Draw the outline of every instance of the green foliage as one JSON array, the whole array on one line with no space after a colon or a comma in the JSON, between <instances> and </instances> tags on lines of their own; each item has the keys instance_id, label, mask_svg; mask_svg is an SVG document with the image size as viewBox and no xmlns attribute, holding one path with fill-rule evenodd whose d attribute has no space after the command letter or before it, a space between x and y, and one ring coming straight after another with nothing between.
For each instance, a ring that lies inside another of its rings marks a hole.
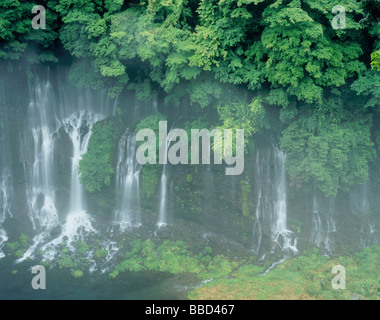
<instances>
[{"instance_id":1,"label":"green foliage","mask_svg":"<svg viewBox=\"0 0 380 320\"><path fill-rule=\"evenodd\" d=\"M372 68L377 69L377 71L380 71L380 51L377 51L371 54L371 60L372 60L371 64Z\"/></svg>"},{"instance_id":2,"label":"green foliage","mask_svg":"<svg viewBox=\"0 0 380 320\"><path fill-rule=\"evenodd\" d=\"M361 73L366 69L361 57L369 41L362 41L364 35L368 38L368 33L358 21L363 11L362 3L349 0L342 0L339 4L346 8L346 29L335 30L331 27L332 9L337 3L332 0L326 0L320 3L310 0L287 0L221 1L205 0L194 2L175 0L144 0L139 5L125 4L120 0L108 1L93 0L89 1L41 1L46 8L47 30L35 30L30 27L30 11L33 3L9 0L1 4L0 27L3 43L0 49L0 58L18 60L32 45L37 45L39 50L29 52L27 60L31 63L42 61L56 61L51 50L62 45L76 59L69 79L78 84L91 86L95 88L106 87L112 96L118 96L126 87L143 88L142 92L151 92L151 86L153 82L167 92L166 103L178 106L185 99L191 104L205 108L223 96L224 84L243 85L252 90L257 90L269 82L272 102L285 107L290 96L309 103L322 101L325 88L338 87L346 84L347 80ZM375 16L377 11L366 0L364 7L365 12Z\"/></svg>"},{"instance_id":3,"label":"green foliage","mask_svg":"<svg viewBox=\"0 0 380 320\"><path fill-rule=\"evenodd\" d=\"M95 250L95 257L99 259L102 259L107 257L108 255L108 250L104 249L101 249L99 248Z\"/></svg>"},{"instance_id":4,"label":"green foliage","mask_svg":"<svg viewBox=\"0 0 380 320\"><path fill-rule=\"evenodd\" d=\"M17 242L7 242L6 244L6 248L10 250L8 251L15 252L16 252L20 246L21 245Z\"/></svg>"},{"instance_id":5,"label":"green foliage","mask_svg":"<svg viewBox=\"0 0 380 320\"><path fill-rule=\"evenodd\" d=\"M59 264L61 268L74 268L76 266L75 263L71 257L69 257L64 254L60 257L60 259Z\"/></svg>"},{"instance_id":6,"label":"green foliage","mask_svg":"<svg viewBox=\"0 0 380 320\"><path fill-rule=\"evenodd\" d=\"M260 41L254 42L247 52L247 56L254 60L266 79L271 83L274 88L284 88L288 95L294 95L300 100L308 103L317 102L322 102L323 94L323 88L333 86L338 87L344 85L347 79L355 74L361 74L365 69L364 64L358 60L362 52L358 39L359 34L357 30L361 29L360 24L353 19L353 15L347 14L347 28L334 31L330 24L333 17L331 10L336 5L336 1L328 0L319 3L311 0L299 1L301 0L283 1L278 0L264 9L262 22L263 30L260 36ZM346 12L361 13L360 3L346 0L338 3L345 7Z\"/></svg>"},{"instance_id":7,"label":"green foliage","mask_svg":"<svg viewBox=\"0 0 380 320\"><path fill-rule=\"evenodd\" d=\"M198 277L203 280L210 279L212 279L226 276L232 272L232 267L233 269L234 264L229 262L225 257L221 255L216 255L213 259L208 265L206 270L199 274Z\"/></svg>"},{"instance_id":8,"label":"green foliage","mask_svg":"<svg viewBox=\"0 0 380 320\"><path fill-rule=\"evenodd\" d=\"M206 255L211 255L212 253L212 248L208 246L206 246L205 248L204 246L204 251Z\"/></svg>"},{"instance_id":9,"label":"green foliage","mask_svg":"<svg viewBox=\"0 0 380 320\"><path fill-rule=\"evenodd\" d=\"M195 120L189 121L189 120L184 123L183 128L186 132L189 138L190 136L191 138L191 130L194 129L198 129L198 130L210 128L210 122L205 115L199 115Z\"/></svg>"},{"instance_id":10,"label":"green foliage","mask_svg":"<svg viewBox=\"0 0 380 320\"><path fill-rule=\"evenodd\" d=\"M155 134L156 138L156 152L157 152L156 156L158 157L159 148L160 144L159 137L159 122L162 121L166 121L166 116L158 112L155 113L146 117L139 122L137 123L135 131L137 132L144 129L148 129L152 130ZM144 142L140 142L141 145ZM168 128L169 132L170 128Z\"/></svg>"},{"instance_id":11,"label":"green foliage","mask_svg":"<svg viewBox=\"0 0 380 320\"><path fill-rule=\"evenodd\" d=\"M88 252L89 248L89 246L87 244L80 240L79 240L75 243L75 247L78 253L78 254L82 255L82 256Z\"/></svg>"},{"instance_id":12,"label":"green foliage","mask_svg":"<svg viewBox=\"0 0 380 320\"><path fill-rule=\"evenodd\" d=\"M340 0L339 5L344 6L346 13L346 29L333 30L331 23L334 16L332 9L337 3L332 0L317 1L313 0L226 0L220 1L144 0L138 3L115 0L44 0L39 3L46 8L46 30L34 30L31 26L33 1L4 0L0 5L0 59L5 61L9 70L25 66L31 76L31 65L42 62L50 65L62 57L62 61L71 63L69 81L81 87L106 88L112 97L118 97L125 89L136 90L138 98L146 98L159 92L171 113L172 108L189 107L208 115L202 128L244 129L246 146L255 134L268 127L268 104L278 107L281 122L288 126L282 139L282 145L288 155L287 168L293 183L313 182L327 195L335 195L340 188L346 189L352 184L364 181L368 175L368 163L374 156L370 139L371 130L371 114L376 115L376 110L361 112L356 108L340 108L332 110L327 101L334 90L334 95L343 96L350 85L359 95L358 103L360 107L377 107L380 101L379 83L380 55L380 27L378 21L379 6L375 0ZM110 186L114 171L114 161L117 133L115 127L108 120L94 125L88 151L79 164L80 179L88 191L94 193ZM142 194L146 200L154 195L157 169L143 167L142 176ZM166 118L158 113L140 121L136 128L150 128L155 131L158 139L158 121ZM129 110L120 108L118 114L128 114ZM220 119L210 120L214 115L217 111ZM253 94L240 94L248 89ZM370 54L372 59L372 70L365 70L370 68Z\"/></svg>"},{"instance_id":13,"label":"green foliage","mask_svg":"<svg viewBox=\"0 0 380 320\"><path fill-rule=\"evenodd\" d=\"M173 273L190 272L198 272L200 269L197 259L188 255L185 243L177 241L178 242L171 242L167 240L160 246L157 247L150 239L143 241L139 240L136 240L131 243L131 248L125 255L126 259L116 266L115 269L119 272L123 272L128 271L132 272L147 271L157 271ZM111 273L110 276L113 277L116 275Z\"/></svg>"},{"instance_id":14,"label":"green foliage","mask_svg":"<svg viewBox=\"0 0 380 320\"><path fill-rule=\"evenodd\" d=\"M361 299L374 300L380 299L377 290L379 278L377 270L374 266L378 265L380 257L380 247L371 247L353 255L334 258L324 256L315 249L305 252L299 256L286 261L264 275L262 273L264 269L258 266L248 264L240 267L237 271L230 273L228 278L223 278L207 283L202 287L189 292L189 299L241 299L258 300L279 299L306 300L317 299L350 300L354 294ZM346 273L346 290L332 290L331 281L334 276L331 269L336 265L341 265L345 267Z\"/></svg>"},{"instance_id":15,"label":"green foliage","mask_svg":"<svg viewBox=\"0 0 380 320\"><path fill-rule=\"evenodd\" d=\"M320 3L311 0L267 1L221 1L203 0L196 3L184 1L145 0L138 6L122 5L122 1L46 1L47 13L47 30L30 30L30 11L33 4L8 0L2 6L0 30L5 41L0 57L8 59L18 59L27 49L29 43L36 43L45 50L28 56L30 62L57 60L51 54L51 49L58 37L61 45L73 56L81 60L75 63L71 78L75 83L95 87L106 86L112 96L118 96L131 80L129 69L135 70L136 61L140 61L138 81L129 84L139 87L138 82L150 86L151 80L156 83L168 93L166 102L178 104L186 95L191 104L203 107L209 106L215 99L220 99L223 92L222 83L246 85L250 89L259 89L266 81L270 83L273 91L281 94L276 102L285 105L289 95L306 102L322 102L324 88L342 86L350 78L365 71L365 65L359 60L363 52L361 45L362 25L355 19L364 12L360 3L347 0L340 2L346 9L346 29L335 30L330 26L333 15L330 10L337 4L331 0Z\"/></svg>"},{"instance_id":16,"label":"green foliage","mask_svg":"<svg viewBox=\"0 0 380 320\"><path fill-rule=\"evenodd\" d=\"M159 179L159 175L158 166L154 165L150 165L146 164L147 165L144 165L141 171L141 191L140 189L142 199L145 200L149 200L155 195L157 186Z\"/></svg>"},{"instance_id":17,"label":"green foliage","mask_svg":"<svg viewBox=\"0 0 380 320\"><path fill-rule=\"evenodd\" d=\"M71 273L71 275L75 278L79 278L83 276L84 274L82 270L73 270Z\"/></svg>"},{"instance_id":18,"label":"green foliage","mask_svg":"<svg viewBox=\"0 0 380 320\"><path fill-rule=\"evenodd\" d=\"M223 128L244 129L246 137L249 137L255 133L259 132L265 125L266 115L261 99L255 98L249 103L243 100L231 103L230 105L218 105L218 112L223 123Z\"/></svg>"},{"instance_id":19,"label":"green foliage","mask_svg":"<svg viewBox=\"0 0 380 320\"><path fill-rule=\"evenodd\" d=\"M92 129L92 134L89 143L87 153L83 155L82 159L80 160L78 169L81 183L84 184L87 190L92 193L100 190L106 186L110 186L114 171L113 160L117 145L116 141L117 137L117 130L111 118L110 120L101 121L93 125Z\"/></svg>"},{"instance_id":20,"label":"green foliage","mask_svg":"<svg viewBox=\"0 0 380 320\"><path fill-rule=\"evenodd\" d=\"M192 177L192 173L191 175L190 173L186 175L186 181L187 183L191 183L193 179Z\"/></svg>"},{"instance_id":21,"label":"green foliage","mask_svg":"<svg viewBox=\"0 0 380 320\"><path fill-rule=\"evenodd\" d=\"M324 106L314 110L302 109L299 118L293 122L284 130L280 145L287 154L286 166L293 183L299 186L304 182L313 182L327 196L335 196L340 188L347 190L352 185L365 182L368 178L368 162L374 158L375 152L371 138L370 130L372 125L372 116L358 108L343 109L341 101L333 99L326 102Z\"/></svg>"},{"instance_id":22,"label":"green foliage","mask_svg":"<svg viewBox=\"0 0 380 320\"><path fill-rule=\"evenodd\" d=\"M30 241L30 237L24 234L21 234L19 240L20 238L20 246L24 248L26 248L28 245Z\"/></svg>"},{"instance_id":23,"label":"green foliage","mask_svg":"<svg viewBox=\"0 0 380 320\"><path fill-rule=\"evenodd\" d=\"M55 42L59 36L58 31L59 27L58 20L58 16L52 6L55 1L42 1L38 4L44 5L46 10L46 29L32 29L31 22L35 14L31 14L31 10L36 3L28 1L6 0L0 3L0 58L9 62L8 66L12 68L12 66L21 67L19 62L12 65L11 61L20 60L29 64L45 62L56 62L58 61L53 52Z\"/></svg>"},{"instance_id":24,"label":"green foliage","mask_svg":"<svg viewBox=\"0 0 380 320\"><path fill-rule=\"evenodd\" d=\"M159 121L165 121L166 119L166 117L160 113L158 112L156 113L155 113L146 117L139 122L136 126L136 132L143 129L150 129L154 131L156 135L157 139L158 138L159 128Z\"/></svg>"},{"instance_id":25,"label":"green foliage","mask_svg":"<svg viewBox=\"0 0 380 320\"><path fill-rule=\"evenodd\" d=\"M352 84L351 87L359 95L367 97L367 101L365 101L364 107L378 107L380 104L380 73L373 70L368 70L365 75L361 77Z\"/></svg>"},{"instance_id":26,"label":"green foliage","mask_svg":"<svg viewBox=\"0 0 380 320\"><path fill-rule=\"evenodd\" d=\"M204 114L200 114L195 120L189 121L191 120L185 121L185 122L182 127L184 131L185 130L189 140L190 142L191 136L191 130L194 129L202 130L203 129L209 130L211 132L212 130L210 122ZM191 163L191 146L189 142L188 155L188 162ZM200 139L200 146L201 144L202 143Z\"/></svg>"},{"instance_id":27,"label":"green foliage","mask_svg":"<svg viewBox=\"0 0 380 320\"><path fill-rule=\"evenodd\" d=\"M130 248L125 254L125 260L115 266L115 269L108 275L112 278L117 277L120 272L131 272L154 271L166 272L174 274L188 272L193 273L197 273L201 279L217 278L225 276L231 272L233 267L236 267L235 263L231 263L224 257L220 255L213 258L209 255L213 252L210 247L205 247L202 253L196 255L190 251L186 243L179 241L173 241L165 240L162 245L157 246L154 242L149 239L143 241L136 239L130 243Z\"/></svg>"},{"instance_id":28,"label":"green foliage","mask_svg":"<svg viewBox=\"0 0 380 320\"><path fill-rule=\"evenodd\" d=\"M217 109L220 117L223 122L222 126L217 127L222 130L227 129L233 129L233 151L236 147L236 129L244 129L244 150L247 150L248 139L254 134L259 132L263 127L267 125L266 113L264 107L260 98L255 98L249 104L244 100L238 100L234 102L226 104L220 104ZM214 143L214 148L220 147Z\"/></svg>"},{"instance_id":29,"label":"green foliage","mask_svg":"<svg viewBox=\"0 0 380 320\"><path fill-rule=\"evenodd\" d=\"M14 255L14 256L18 258L22 257L30 244L30 237L24 234L20 234L19 239L18 241L8 242L6 243L5 248L8 254Z\"/></svg>"},{"instance_id":30,"label":"green foliage","mask_svg":"<svg viewBox=\"0 0 380 320\"><path fill-rule=\"evenodd\" d=\"M155 194L156 189L159 179L158 175L159 173L159 166L155 165L145 164L141 171L141 196L144 201L151 199ZM158 112L141 120L136 126L136 132L143 129L149 129L154 131L156 138L156 159L158 159L159 145L160 145L159 136L159 121L166 121L166 117ZM144 142L140 142L141 145Z\"/></svg>"}]
</instances>

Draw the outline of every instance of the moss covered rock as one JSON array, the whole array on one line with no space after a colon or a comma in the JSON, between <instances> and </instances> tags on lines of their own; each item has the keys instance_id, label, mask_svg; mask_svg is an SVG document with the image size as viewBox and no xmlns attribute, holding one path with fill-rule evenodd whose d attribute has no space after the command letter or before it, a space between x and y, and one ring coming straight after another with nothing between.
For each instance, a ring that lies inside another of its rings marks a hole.
<instances>
[{"instance_id":1,"label":"moss covered rock","mask_svg":"<svg viewBox=\"0 0 380 320\"><path fill-rule=\"evenodd\" d=\"M72 276L76 278L79 278L83 276L84 274L82 270L73 270L71 273Z\"/></svg>"}]
</instances>

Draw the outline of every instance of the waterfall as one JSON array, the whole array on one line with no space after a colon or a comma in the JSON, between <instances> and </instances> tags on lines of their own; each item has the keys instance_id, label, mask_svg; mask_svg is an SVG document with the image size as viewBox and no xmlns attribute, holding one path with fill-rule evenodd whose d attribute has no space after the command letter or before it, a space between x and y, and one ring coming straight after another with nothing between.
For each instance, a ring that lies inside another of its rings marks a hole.
<instances>
[{"instance_id":1,"label":"waterfall","mask_svg":"<svg viewBox=\"0 0 380 320\"><path fill-rule=\"evenodd\" d=\"M2 249L5 243L8 239L7 234L5 230L2 225L8 217L12 217L11 208L12 186L11 180L10 159L10 150L8 138L7 138L9 134L8 129L8 121L6 112L5 107L5 93L4 84L1 80L0 85L0 258L5 257Z\"/></svg>"},{"instance_id":2,"label":"waterfall","mask_svg":"<svg viewBox=\"0 0 380 320\"><path fill-rule=\"evenodd\" d=\"M157 225L158 227L162 227L167 225L167 210L168 212L167 205L167 165L168 149L171 141L169 137L169 135L167 135L165 145L165 160L164 162L163 169L160 182L160 198L159 215Z\"/></svg>"},{"instance_id":3,"label":"waterfall","mask_svg":"<svg viewBox=\"0 0 380 320\"><path fill-rule=\"evenodd\" d=\"M270 240L271 252L273 253L276 248L280 248L281 251L286 252L297 253L297 241L292 231L288 230L287 225L287 186L285 166L285 162L286 156L281 150L273 146L271 149L262 150L258 150L256 154L255 167L255 181L257 192L257 203L255 213L255 218L253 230L253 250L255 254L259 254L263 247L263 236L268 233L270 234Z\"/></svg>"},{"instance_id":4,"label":"waterfall","mask_svg":"<svg viewBox=\"0 0 380 320\"><path fill-rule=\"evenodd\" d=\"M24 166L26 186L26 196L28 212L33 228L37 232L33 239L33 243L21 258L15 262L20 262L29 257L33 258L35 252L40 248L44 253L44 258L51 259L56 253L55 247L61 243L65 243L74 250L72 243L78 239L82 239L87 232L94 232L90 217L86 210L86 205L84 188L80 183L78 173L79 160L87 150L93 124L112 113L113 104L103 91L94 92L88 89L77 89L65 84L52 87L48 75L47 80L36 79L30 85L30 102L28 108L26 129L21 138L21 159ZM59 162L63 168L70 167L71 171L68 177L68 188L69 201L66 207L64 203L57 209L56 188L66 190L62 180L58 180L56 176ZM57 226L61 229L60 235L54 238L53 230L58 231ZM57 145L59 145L60 157L54 157Z\"/></svg>"},{"instance_id":5,"label":"waterfall","mask_svg":"<svg viewBox=\"0 0 380 320\"><path fill-rule=\"evenodd\" d=\"M82 228L87 232L94 231L90 221L90 217L86 212L84 196L84 186L79 182L78 168L80 160L87 150L89 140L91 136L91 128L93 124L102 119L102 116L86 111L78 111L62 121L64 130L69 136L73 146L73 151L71 167L70 205L70 207L66 222L63 228L63 235L68 236L68 242L75 241L78 236L79 229ZM85 128L87 132L83 136L80 132Z\"/></svg>"},{"instance_id":6,"label":"waterfall","mask_svg":"<svg viewBox=\"0 0 380 320\"><path fill-rule=\"evenodd\" d=\"M28 128L23 140L21 153L24 155L23 160L26 179L27 205L28 213L34 229L49 229L58 224L58 217L57 210L55 206L55 193L53 181L53 160L55 143L57 138L57 132L59 128L59 124L54 119L54 107L53 103L52 88L49 81L42 82L37 81L31 90L31 100L28 107Z\"/></svg>"},{"instance_id":7,"label":"waterfall","mask_svg":"<svg viewBox=\"0 0 380 320\"><path fill-rule=\"evenodd\" d=\"M4 257L4 253L2 252L2 248L8 239L7 234L2 225L8 217L12 216L10 209L11 209L11 189L12 191L11 182L11 177L9 171L5 167L0 178L0 258Z\"/></svg>"},{"instance_id":8,"label":"waterfall","mask_svg":"<svg viewBox=\"0 0 380 320\"><path fill-rule=\"evenodd\" d=\"M358 220L359 218L358 224L361 224L360 231L360 247L367 247L371 245L376 245L378 241L378 236L375 224L374 224L372 216L370 215L371 209L369 198L369 181L367 181L363 184L357 185L351 188L350 193L350 201L351 211Z\"/></svg>"},{"instance_id":9,"label":"waterfall","mask_svg":"<svg viewBox=\"0 0 380 320\"><path fill-rule=\"evenodd\" d=\"M360 246L364 248L373 245L377 245L378 241L378 234L374 223L368 222L363 222L361 227L360 230Z\"/></svg>"},{"instance_id":10,"label":"waterfall","mask_svg":"<svg viewBox=\"0 0 380 320\"><path fill-rule=\"evenodd\" d=\"M329 207L321 210L320 200L315 192L313 198L312 213L312 227L311 232L310 241L315 244L320 248L325 250L327 253L331 253L334 248L334 238L333 236L336 231L336 225L333 216L335 209L335 203L334 198L330 198ZM328 202L326 198L323 198L323 204Z\"/></svg>"},{"instance_id":11,"label":"waterfall","mask_svg":"<svg viewBox=\"0 0 380 320\"><path fill-rule=\"evenodd\" d=\"M128 129L120 139L118 146L118 154L115 179L116 183L115 190L117 197L116 202L115 221L123 228L130 226L139 226L141 222L139 187L140 183L139 178L141 167L136 160L136 140L135 135L129 134Z\"/></svg>"},{"instance_id":12,"label":"waterfall","mask_svg":"<svg viewBox=\"0 0 380 320\"><path fill-rule=\"evenodd\" d=\"M350 191L350 200L351 212L355 214L359 214L363 215L368 214L370 210L369 197L368 191L369 187L368 185L369 183L368 181L363 184L352 187Z\"/></svg>"},{"instance_id":13,"label":"waterfall","mask_svg":"<svg viewBox=\"0 0 380 320\"><path fill-rule=\"evenodd\" d=\"M72 143L73 151L71 159L71 170L70 201L69 210L62 228L61 234L55 239L44 246L43 250L47 259L52 259L56 252L54 248L61 243L65 242L70 249L75 250L73 244L79 239L84 240L85 233L96 232L91 222L91 217L86 211L84 192L84 188L79 181L78 168L79 162L83 155L87 150L89 140L91 136L91 129L94 124L103 118L103 116L85 110L81 110L72 114L72 115L62 121L62 126L64 130L68 135Z\"/></svg>"},{"instance_id":14,"label":"waterfall","mask_svg":"<svg viewBox=\"0 0 380 320\"><path fill-rule=\"evenodd\" d=\"M255 215L253 234L253 249L256 255L258 255L260 251L261 247L262 237L262 228L261 226L263 218L260 214L265 210L263 206L268 203L263 197L263 192L264 182L261 177L266 174L262 165L265 160L263 160L261 154L260 150L257 150L256 154L255 167L256 175L257 197L257 203ZM264 195L266 194L264 191ZM269 157L269 153L268 154Z\"/></svg>"},{"instance_id":15,"label":"waterfall","mask_svg":"<svg viewBox=\"0 0 380 320\"><path fill-rule=\"evenodd\" d=\"M160 201L159 216L157 224L159 228L160 227L165 226L167 223L167 200L166 196L167 190L167 180L166 169L166 165L164 165L164 167L161 178L160 183Z\"/></svg>"},{"instance_id":16,"label":"waterfall","mask_svg":"<svg viewBox=\"0 0 380 320\"><path fill-rule=\"evenodd\" d=\"M296 247L297 239L293 239L293 232L287 229L287 187L285 165L285 161L286 157L284 153L275 147L274 152L275 187L274 214L275 220L273 225L272 223L272 240L277 247L277 245L284 251L291 251L296 254L298 251Z\"/></svg>"}]
</instances>

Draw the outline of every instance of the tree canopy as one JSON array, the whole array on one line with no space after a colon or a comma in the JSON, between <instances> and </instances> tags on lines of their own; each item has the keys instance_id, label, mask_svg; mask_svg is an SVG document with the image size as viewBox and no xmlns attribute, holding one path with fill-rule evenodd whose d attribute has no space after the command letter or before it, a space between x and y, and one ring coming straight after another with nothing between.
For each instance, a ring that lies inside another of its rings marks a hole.
<instances>
[{"instance_id":1,"label":"tree canopy","mask_svg":"<svg viewBox=\"0 0 380 320\"><path fill-rule=\"evenodd\" d=\"M335 195L340 188L345 189L353 184L363 182L368 176L368 164L375 156L375 142L371 140L378 124L377 116L380 96L380 49L379 0L341 0L338 4L344 8L345 24L343 28L334 29L331 24L336 15L332 11L338 2L330 0L135 0L45 0L38 3L46 8L46 29L33 29L31 25L31 10L35 3L31 1L5 0L0 3L0 58L9 71L22 65L28 70L36 63L70 63L70 81L76 85L107 89L113 98L128 90L139 90L141 95L148 96L155 91L162 93L167 108L180 108L186 102L198 112L208 109L218 114L220 126L244 127L249 136L259 134L261 129L267 126L265 111L269 107L278 109L282 125L281 144L287 154L287 170L296 185L312 181L327 195ZM247 91L249 95L236 97L236 88Z\"/></svg>"}]
</instances>

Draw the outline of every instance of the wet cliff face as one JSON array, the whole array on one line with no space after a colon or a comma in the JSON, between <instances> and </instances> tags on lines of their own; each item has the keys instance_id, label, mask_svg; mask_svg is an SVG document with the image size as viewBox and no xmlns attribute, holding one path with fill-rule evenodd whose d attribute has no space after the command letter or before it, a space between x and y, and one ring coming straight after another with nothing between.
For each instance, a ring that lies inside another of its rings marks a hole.
<instances>
[{"instance_id":1,"label":"wet cliff face","mask_svg":"<svg viewBox=\"0 0 380 320\"><path fill-rule=\"evenodd\" d=\"M136 163L135 123L147 115L157 112L161 107L154 98L141 102L132 93L119 101L110 100L104 92L73 88L67 84L63 71L45 72L28 81L23 74L4 74L0 78L0 248L12 237L25 233L32 237L32 244L20 259L33 258L39 250L48 259L54 259L62 243L75 250L74 243L85 240L95 234L100 234L99 246L117 246L118 239L127 233L132 234L137 229L148 236L159 229L163 238L168 235L162 229L169 228L179 238L213 239L224 247L239 246L259 258L264 258L271 254L293 255L310 246L318 246L328 254L344 248L359 248L377 243L378 238L379 216L376 181L371 180L362 185L355 186L348 192L340 192L336 198L326 198L311 185L291 186L285 168L286 156L278 147L279 142L264 135L256 137L255 149L245 156L245 171L239 176L225 176L225 165L169 165L141 166ZM111 182L100 192L89 193L79 181L78 163L88 149L92 136L92 127L105 119L112 119L111 124L118 127L112 158L113 171ZM117 112L120 105L127 106L132 112L121 117Z\"/></svg>"}]
</instances>

